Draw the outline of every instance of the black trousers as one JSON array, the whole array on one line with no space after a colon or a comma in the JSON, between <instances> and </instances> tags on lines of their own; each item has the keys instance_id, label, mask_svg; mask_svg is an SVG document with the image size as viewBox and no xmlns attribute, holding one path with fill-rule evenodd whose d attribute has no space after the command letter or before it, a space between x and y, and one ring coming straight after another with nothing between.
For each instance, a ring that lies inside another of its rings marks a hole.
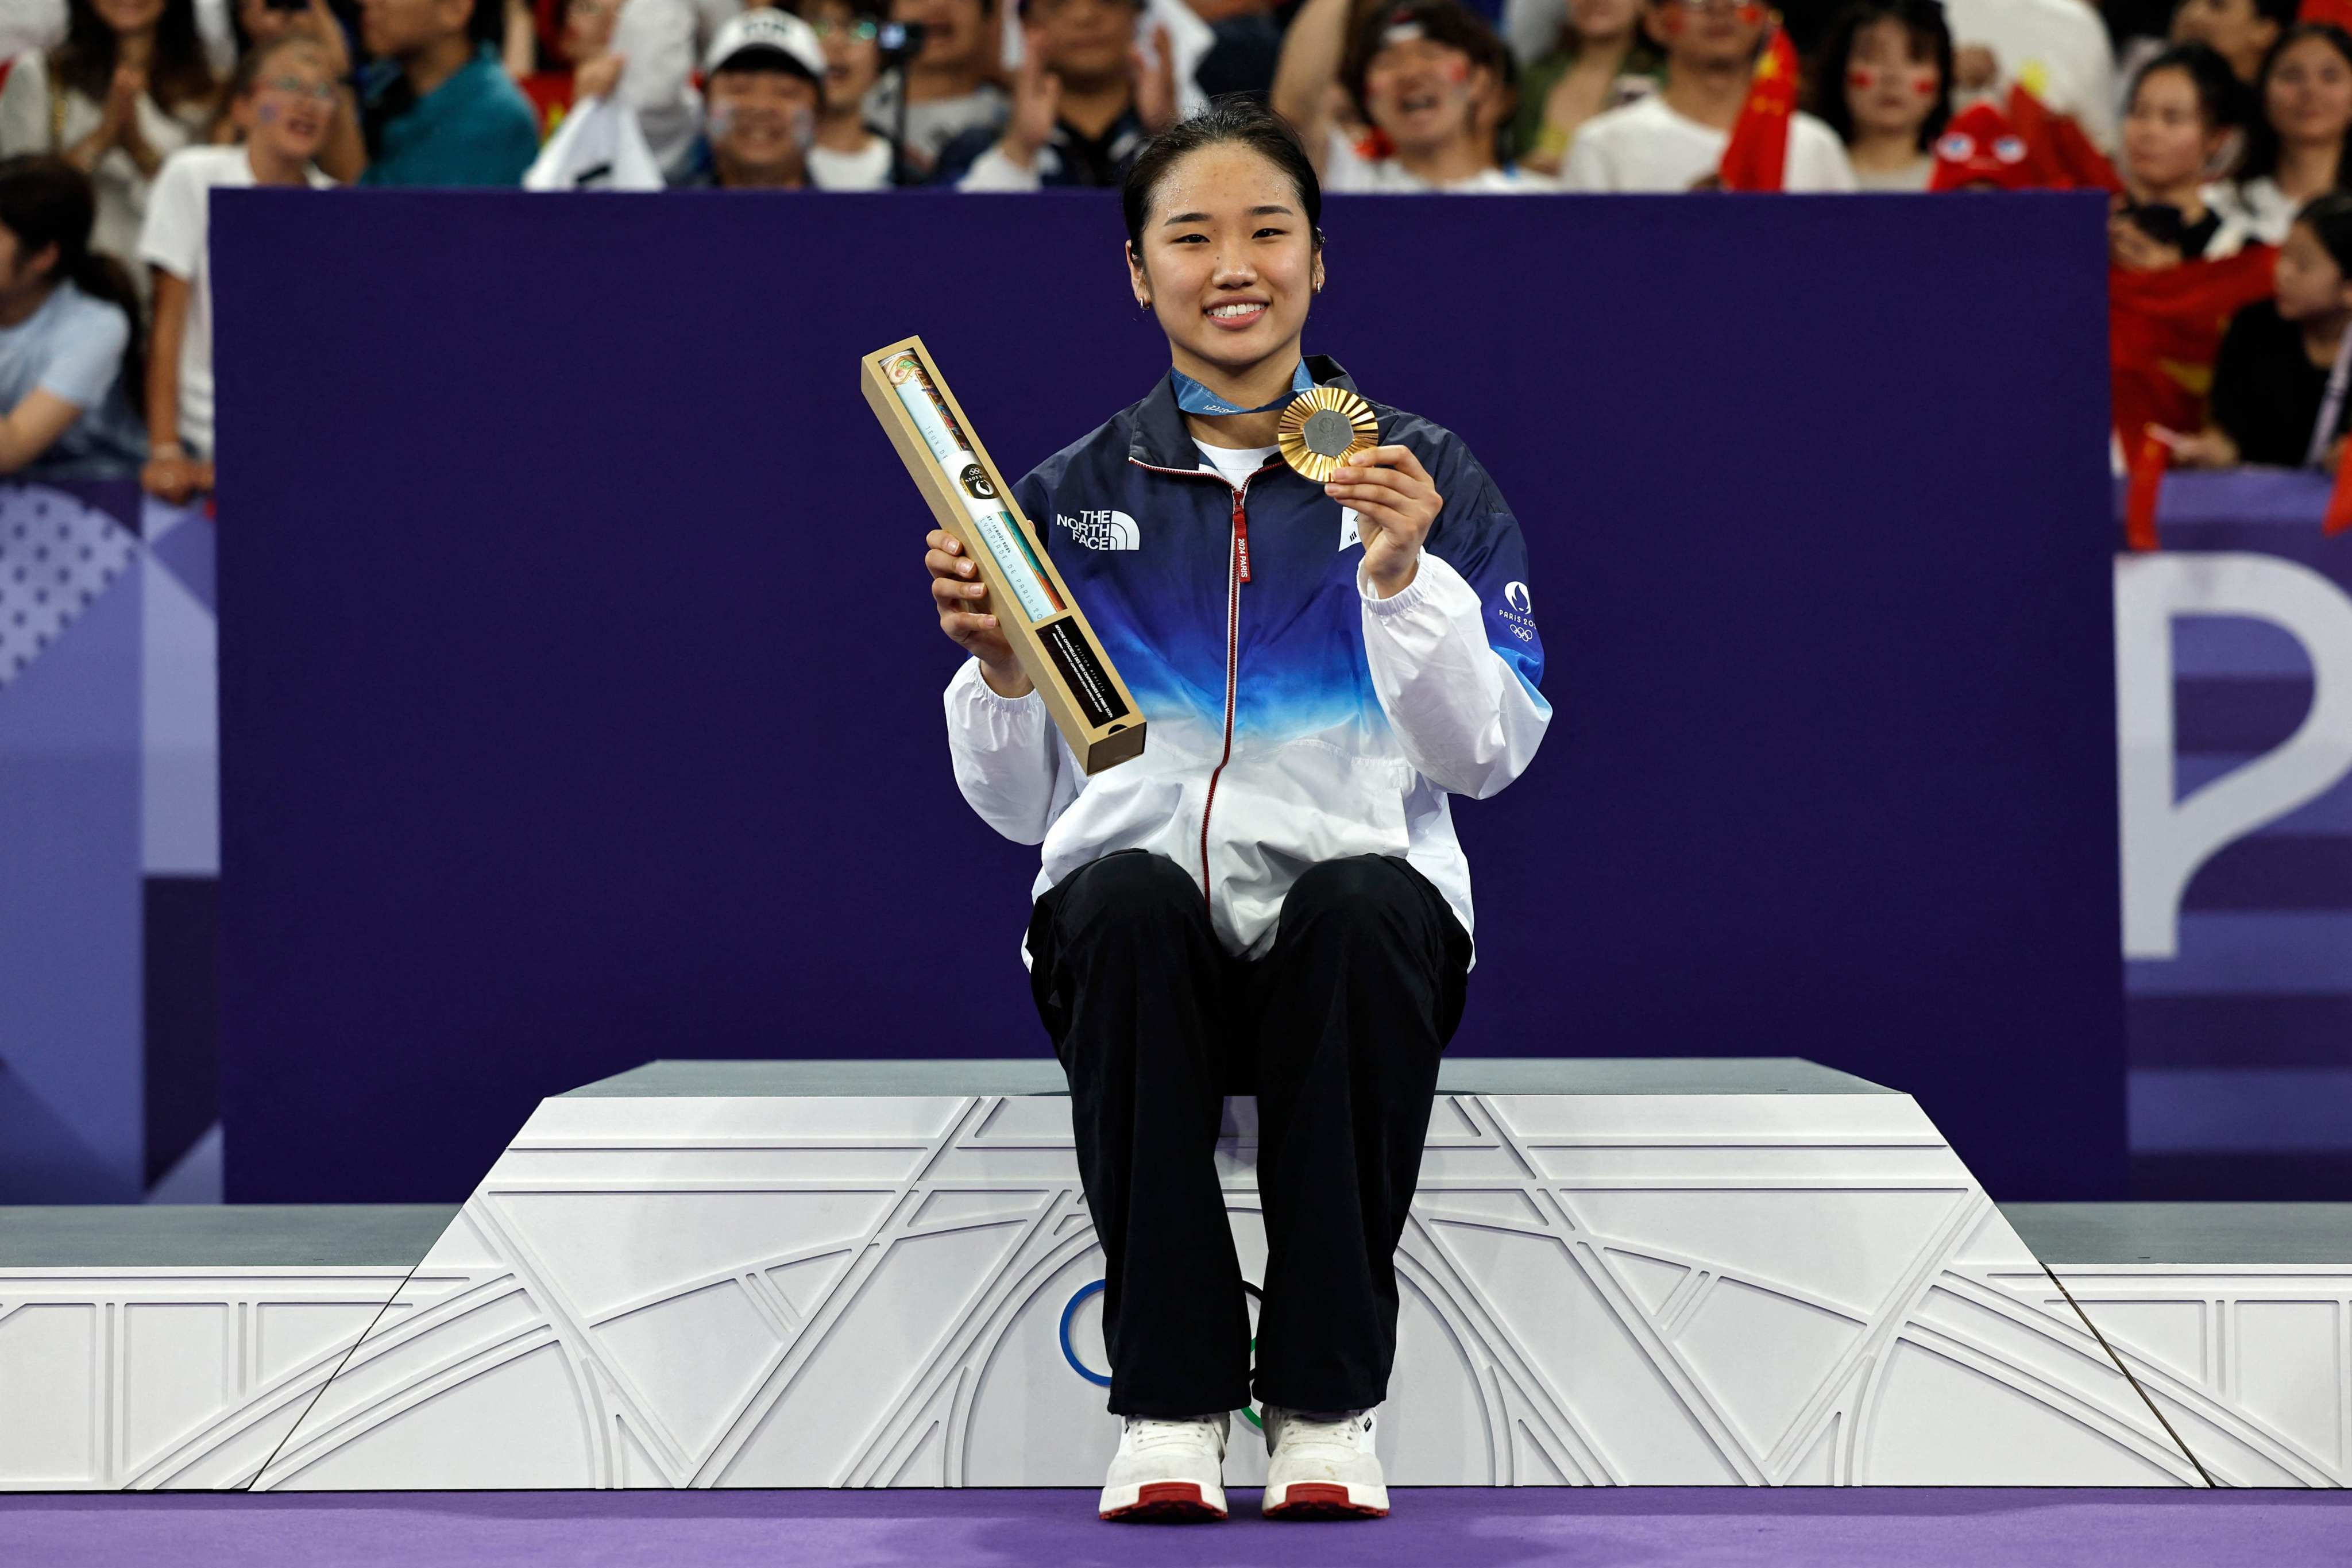
<instances>
[{"instance_id":1,"label":"black trousers","mask_svg":"<svg viewBox=\"0 0 2352 1568\"><path fill-rule=\"evenodd\" d=\"M1091 862L1039 899L1028 933L1036 1004L1069 1077L1081 1177L1108 1265L1104 1302L1112 1413L1172 1419L1247 1405L1251 1349L1244 1293L1213 1157L1226 1093L1256 1093L1260 1117L1259 1184L1269 1249L1256 1339L1255 1394L1263 1400L1316 1413L1367 1408L1382 1402L1393 1361L1398 1300L1393 1258L1417 1181L1440 1057L1460 1017L1471 941L1434 888L1402 858L1363 856L1313 866L1288 892L1270 950L1255 961L1233 959L1218 945L1200 889L1171 859L1130 850Z\"/></svg>"}]
</instances>

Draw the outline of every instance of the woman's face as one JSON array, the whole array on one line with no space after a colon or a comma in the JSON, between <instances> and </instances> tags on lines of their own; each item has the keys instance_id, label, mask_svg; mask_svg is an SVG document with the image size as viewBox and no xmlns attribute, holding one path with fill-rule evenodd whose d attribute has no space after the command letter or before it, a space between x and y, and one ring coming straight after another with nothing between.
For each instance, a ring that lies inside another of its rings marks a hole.
<instances>
[{"instance_id":1,"label":"woman's face","mask_svg":"<svg viewBox=\"0 0 2352 1568\"><path fill-rule=\"evenodd\" d=\"M576 65L595 59L609 51L618 11L617 0L572 0L564 9L562 43L564 58Z\"/></svg>"},{"instance_id":2,"label":"woman's face","mask_svg":"<svg viewBox=\"0 0 2352 1568\"><path fill-rule=\"evenodd\" d=\"M91 0L93 8L107 26L118 35L133 34L151 30L156 26L165 7L165 0Z\"/></svg>"},{"instance_id":3,"label":"woman's face","mask_svg":"<svg viewBox=\"0 0 2352 1568\"><path fill-rule=\"evenodd\" d=\"M312 47L289 46L276 51L262 68L249 97L236 106L236 119L250 142L294 162L306 163L314 157L326 136L332 118L335 99L334 85L325 62Z\"/></svg>"},{"instance_id":4,"label":"woman's face","mask_svg":"<svg viewBox=\"0 0 2352 1568\"><path fill-rule=\"evenodd\" d=\"M848 106L852 113L877 79L880 68L880 47L872 23L840 0L815 0L802 12L817 31L826 63L825 100L830 107Z\"/></svg>"},{"instance_id":5,"label":"woman's face","mask_svg":"<svg viewBox=\"0 0 2352 1568\"><path fill-rule=\"evenodd\" d=\"M2302 322L2347 309L2347 285L2344 273L2307 223L2294 223L2280 249L2275 267L2274 295L2281 318Z\"/></svg>"},{"instance_id":6,"label":"woman's face","mask_svg":"<svg viewBox=\"0 0 2352 1568\"><path fill-rule=\"evenodd\" d=\"M2196 86L2187 70L2168 68L2147 73L2139 83L2128 108L2122 136L2127 173L2135 185L2143 189L2174 189L2200 180L2221 139L2205 121Z\"/></svg>"},{"instance_id":7,"label":"woman's face","mask_svg":"<svg viewBox=\"0 0 2352 1568\"><path fill-rule=\"evenodd\" d=\"M1881 17L1857 29L1848 58L1845 88L1849 113L1856 130L1877 134L1916 136L1935 105L1941 84L1940 73L1928 42L1895 17Z\"/></svg>"},{"instance_id":8,"label":"woman's face","mask_svg":"<svg viewBox=\"0 0 2352 1568\"><path fill-rule=\"evenodd\" d=\"M1391 43L1378 50L1367 66L1364 85L1365 105L1371 121L1401 150L1433 148L1475 128L1475 107L1489 83L1489 73L1474 64L1465 51L1423 37Z\"/></svg>"},{"instance_id":9,"label":"woman's face","mask_svg":"<svg viewBox=\"0 0 2352 1568\"><path fill-rule=\"evenodd\" d=\"M1579 39L1584 41L1608 40L1624 37L1633 31L1639 18L1642 0L1570 0L1569 11L1571 26Z\"/></svg>"},{"instance_id":10,"label":"woman's face","mask_svg":"<svg viewBox=\"0 0 2352 1568\"><path fill-rule=\"evenodd\" d=\"M2352 127L2352 63L2322 37L2305 36L2287 47L2273 63L2264 93L2264 113L2284 143L2338 145Z\"/></svg>"},{"instance_id":11,"label":"woman's face","mask_svg":"<svg viewBox=\"0 0 2352 1568\"><path fill-rule=\"evenodd\" d=\"M1170 168L1154 191L1139 248L1129 247L1130 279L1137 300L1153 309L1180 369L1192 363L1241 374L1272 356L1294 354L1314 292L1324 273L1298 191L1284 172L1252 148L1222 142L1187 154Z\"/></svg>"}]
</instances>

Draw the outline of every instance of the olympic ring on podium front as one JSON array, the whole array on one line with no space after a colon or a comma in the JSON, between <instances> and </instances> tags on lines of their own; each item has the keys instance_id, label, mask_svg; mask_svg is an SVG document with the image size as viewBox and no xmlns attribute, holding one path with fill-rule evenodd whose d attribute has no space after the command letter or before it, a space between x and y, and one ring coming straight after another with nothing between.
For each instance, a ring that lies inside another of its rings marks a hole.
<instances>
[{"instance_id":1,"label":"olympic ring on podium front","mask_svg":"<svg viewBox=\"0 0 2352 1568\"><path fill-rule=\"evenodd\" d=\"M1071 1336L1071 1324L1079 1307L1091 1297L1102 1293L1107 1287L1107 1280L1097 1279L1082 1286L1066 1303L1061 1314L1058 1329L1059 1346L1067 1364L1083 1379L1098 1386L1108 1387L1112 1380L1108 1374L1098 1373L1085 1365L1076 1353ZM1242 1287L1248 1296L1262 1302L1263 1293L1260 1288L1244 1280ZM1261 1425L1257 1412L1251 1406L1243 1410L1243 1415L1255 1426ZM1255 1339L1254 1335L1249 1342L1252 1358L1250 1374L1254 1379Z\"/></svg>"},{"instance_id":2,"label":"olympic ring on podium front","mask_svg":"<svg viewBox=\"0 0 2352 1568\"><path fill-rule=\"evenodd\" d=\"M1071 1298L1061 1314L1059 1328L1060 1348L1068 1364L1084 1379L1098 1386L1108 1387L1112 1379L1107 1374L1099 1374L1084 1365L1076 1353L1071 1339L1071 1324L1077 1309L1090 1297L1102 1292L1108 1281L1098 1279L1084 1286Z\"/></svg>"}]
</instances>

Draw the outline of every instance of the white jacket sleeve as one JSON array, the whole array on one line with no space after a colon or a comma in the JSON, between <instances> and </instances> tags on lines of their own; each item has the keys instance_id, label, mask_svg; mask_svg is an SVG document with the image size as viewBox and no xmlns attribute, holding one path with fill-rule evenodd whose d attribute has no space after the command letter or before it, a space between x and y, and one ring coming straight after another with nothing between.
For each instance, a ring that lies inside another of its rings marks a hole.
<instances>
[{"instance_id":1,"label":"white jacket sleeve","mask_svg":"<svg viewBox=\"0 0 2352 1568\"><path fill-rule=\"evenodd\" d=\"M1041 698L1034 690L1018 700L1001 697L985 685L978 658L968 659L947 687L944 699L950 754L957 785L974 811L1001 835L1017 843L1037 844L1078 790L1079 775Z\"/></svg>"},{"instance_id":2,"label":"white jacket sleeve","mask_svg":"<svg viewBox=\"0 0 2352 1568\"><path fill-rule=\"evenodd\" d=\"M1452 565L1424 549L1412 584L1391 598L1379 599L1360 569L1358 578L1367 659L1376 693L1408 759L1424 777L1452 793L1484 799L1500 791L1528 767L1548 727L1552 709L1489 645L1479 595Z\"/></svg>"}]
</instances>

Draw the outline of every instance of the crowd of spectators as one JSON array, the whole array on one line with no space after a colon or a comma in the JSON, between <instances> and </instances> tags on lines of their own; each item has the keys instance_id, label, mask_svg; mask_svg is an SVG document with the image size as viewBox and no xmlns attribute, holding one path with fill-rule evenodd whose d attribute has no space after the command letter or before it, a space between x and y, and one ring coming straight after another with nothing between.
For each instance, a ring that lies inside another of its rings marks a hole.
<instances>
[{"instance_id":1,"label":"crowd of spectators","mask_svg":"<svg viewBox=\"0 0 2352 1568\"><path fill-rule=\"evenodd\" d=\"M1776 73L1785 77L1772 185L1790 191L1934 192L2094 185L2110 192L2109 258L2116 283L2118 458L2145 447L2172 464L2332 463L2346 423L2352 262L2352 0L1791 0L1778 13L1756 0L794 0L789 8L699 0L13 0L0 35L0 471L139 472L152 492L178 501L211 489L215 458L206 215L215 185L493 186L979 192L1116 184L1144 138L1213 95L1257 94L1295 125L1328 190L1509 195L1747 189L1726 159ZM2126 386L2133 342L2163 366Z\"/></svg>"}]
</instances>

